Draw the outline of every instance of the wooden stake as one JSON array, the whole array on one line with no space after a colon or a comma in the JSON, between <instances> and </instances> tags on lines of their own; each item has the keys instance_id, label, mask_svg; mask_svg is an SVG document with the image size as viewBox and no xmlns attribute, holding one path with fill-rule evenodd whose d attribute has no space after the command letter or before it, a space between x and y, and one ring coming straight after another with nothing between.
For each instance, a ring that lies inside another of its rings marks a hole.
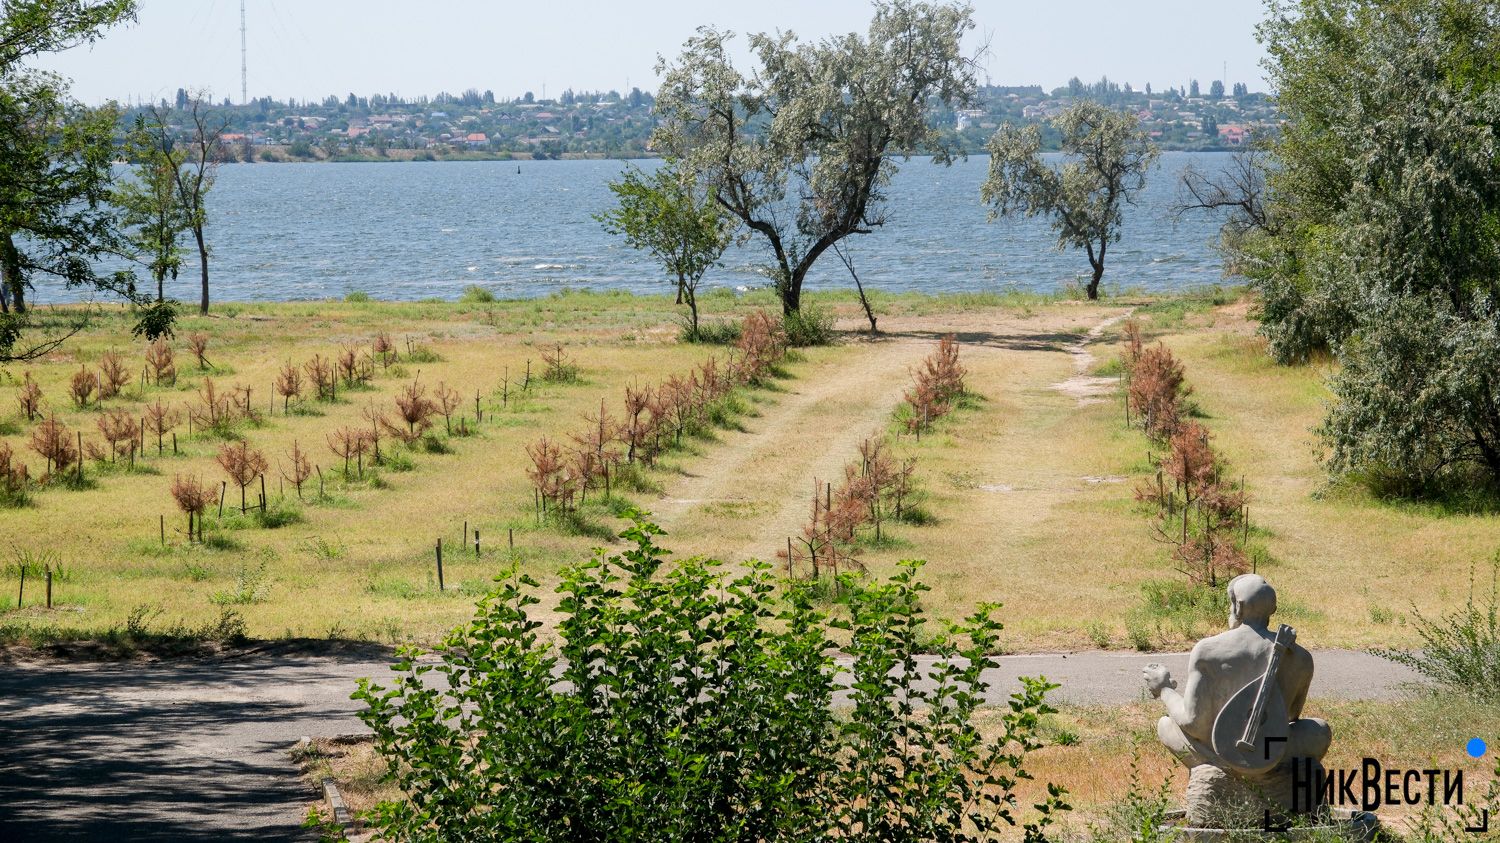
<instances>
[{"instance_id":1,"label":"wooden stake","mask_svg":"<svg viewBox=\"0 0 1500 843\"><path fill-rule=\"evenodd\" d=\"M160 537L162 546L166 546L165 531L165 517L164 514L159 516Z\"/></svg>"},{"instance_id":2,"label":"wooden stake","mask_svg":"<svg viewBox=\"0 0 1500 843\"><path fill-rule=\"evenodd\" d=\"M473 535L474 549L475 558L479 558L481 554L480 537L480 532L478 528L475 528Z\"/></svg>"},{"instance_id":3,"label":"wooden stake","mask_svg":"<svg viewBox=\"0 0 1500 843\"><path fill-rule=\"evenodd\" d=\"M227 491L227 481L221 481L221 496L218 509L218 515L222 520L224 502Z\"/></svg>"},{"instance_id":4,"label":"wooden stake","mask_svg":"<svg viewBox=\"0 0 1500 843\"><path fill-rule=\"evenodd\" d=\"M18 591L18 596L17 607L19 610L22 606L24 595L24 587L26 571L25 565L23 563L18 565L20 576L20 585Z\"/></svg>"},{"instance_id":5,"label":"wooden stake","mask_svg":"<svg viewBox=\"0 0 1500 843\"><path fill-rule=\"evenodd\" d=\"M172 438L173 450L174 456L178 454L177 438L174 430L172 434Z\"/></svg>"},{"instance_id":6,"label":"wooden stake","mask_svg":"<svg viewBox=\"0 0 1500 843\"><path fill-rule=\"evenodd\" d=\"M46 608L50 610L52 607L52 587L53 575L49 567L45 572L46 594Z\"/></svg>"},{"instance_id":7,"label":"wooden stake","mask_svg":"<svg viewBox=\"0 0 1500 843\"><path fill-rule=\"evenodd\" d=\"M263 514L265 513L267 497L266 493L265 476L263 472L260 476L260 482L261 490L260 494L261 500L261 506Z\"/></svg>"},{"instance_id":8,"label":"wooden stake","mask_svg":"<svg viewBox=\"0 0 1500 843\"><path fill-rule=\"evenodd\" d=\"M444 583L442 552L442 542L439 536L436 545L436 556L437 574L440 592L445 590Z\"/></svg>"},{"instance_id":9,"label":"wooden stake","mask_svg":"<svg viewBox=\"0 0 1500 843\"><path fill-rule=\"evenodd\" d=\"M787 537L787 575L789 580L793 575L793 546L792 537Z\"/></svg>"},{"instance_id":10,"label":"wooden stake","mask_svg":"<svg viewBox=\"0 0 1500 843\"><path fill-rule=\"evenodd\" d=\"M82 440L82 434L80 430L77 435L78 449L78 454L77 477L80 484L83 482L83 474L84 452Z\"/></svg>"},{"instance_id":11,"label":"wooden stake","mask_svg":"<svg viewBox=\"0 0 1500 843\"><path fill-rule=\"evenodd\" d=\"M510 550L514 550L514 528L508 528L508 546Z\"/></svg>"}]
</instances>

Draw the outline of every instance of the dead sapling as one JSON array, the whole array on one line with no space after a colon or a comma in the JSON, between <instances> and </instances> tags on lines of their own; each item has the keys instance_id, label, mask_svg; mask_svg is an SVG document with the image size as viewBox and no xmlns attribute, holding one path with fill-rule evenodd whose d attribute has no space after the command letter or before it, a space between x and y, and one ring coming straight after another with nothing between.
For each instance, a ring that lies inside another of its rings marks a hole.
<instances>
[{"instance_id":1,"label":"dead sapling","mask_svg":"<svg viewBox=\"0 0 1500 843\"><path fill-rule=\"evenodd\" d=\"M111 350L101 355L99 362L98 389L100 400L114 398L119 394L130 379L130 375L125 368L119 354Z\"/></svg>"},{"instance_id":2,"label":"dead sapling","mask_svg":"<svg viewBox=\"0 0 1500 843\"><path fill-rule=\"evenodd\" d=\"M213 499L213 492L198 477L176 475L171 486L171 493L177 505L188 517L187 535L190 543L194 541L195 527L198 540L202 541L202 515Z\"/></svg>"},{"instance_id":3,"label":"dead sapling","mask_svg":"<svg viewBox=\"0 0 1500 843\"><path fill-rule=\"evenodd\" d=\"M20 409L28 423L34 421L41 414L43 403L43 392L28 370L24 375L17 398Z\"/></svg>"},{"instance_id":4,"label":"dead sapling","mask_svg":"<svg viewBox=\"0 0 1500 843\"><path fill-rule=\"evenodd\" d=\"M230 478L239 486L242 500L241 505L242 515L248 511L246 492L248 485L263 475L269 466L265 454L251 448L246 441L223 444L218 454L216 460Z\"/></svg>"},{"instance_id":5,"label":"dead sapling","mask_svg":"<svg viewBox=\"0 0 1500 843\"><path fill-rule=\"evenodd\" d=\"M281 476L287 481L293 483L299 500L302 500L302 487L312 474L313 468L305 452L301 451L299 442L294 440L291 450L286 453L287 463L280 467Z\"/></svg>"},{"instance_id":6,"label":"dead sapling","mask_svg":"<svg viewBox=\"0 0 1500 843\"><path fill-rule=\"evenodd\" d=\"M158 397L154 403L146 406L143 415L146 430L154 434L158 441L158 452L159 456L164 452L164 437L180 422L180 413L167 405Z\"/></svg>"},{"instance_id":7,"label":"dead sapling","mask_svg":"<svg viewBox=\"0 0 1500 843\"><path fill-rule=\"evenodd\" d=\"M303 382L301 370L295 365L289 361L281 368L273 384L277 394L283 398L283 414L288 415L291 400L300 400Z\"/></svg>"},{"instance_id":8,"label":"dead sapling","mask_svg":"<svg viewBox=\"0 0 1500 843\"><path fill-rule=\"evenodd\" d=\"M164 338L158 338L146 347L145 357L146 363L152 375L154 385L160 387L165 383L169 385L175 384L176 373L174 355L171 347Z\"/></svg>"},{"instance_id":9,"label":"dead sapling","mask_svg":"<svg viewBox=\"0 0 1500 843\"><path fill-rule=\"evenodd\" d=\"M195 357L199 371L206 371L213 368L211 362L205 357L209 344L209 338L207 334L200 332L195 332L188 335L187 339L190 350Z\"/></svg>"},{"instance_id":10,"label":"dead sapling","mask_svg":"<svg viewBox=\"0 0 1500 843\"><path fill-rule=\"evenodd\" d=\"M445 420L445 428L448 435L453 435L452 415L461 405L462 399L458 391L448 386L441 380L434 390L433 399L436 411L442 414ZM462 433L467 434L467 428L463 429ZM462 427L463 421L461 417L460 422Z\"/></svg>"},{"instance_id":11,"label":"dead sapling","mask_svg":"<svg viewBox=\"0 0 1500 843\"><path fill-rule=\"evenodd\" d=\"M84 366L70 378L70 395L75 405L82 409L86 409L93 400L100 384L99 377Z\"/></svg>"},{"instance_id":12,"label":"dead sapling","mask_svg":"<svg viewBox=\"0 0 1500 843\"><path fill-rule=\"evenodd\" d=\"M80 450L76 447L73 433L53 416L43 420L31 433L30 442L31 449L46 459L46 473L44 477L49 480L67 471L81 457Z\"/></svg>"}]
</instances>

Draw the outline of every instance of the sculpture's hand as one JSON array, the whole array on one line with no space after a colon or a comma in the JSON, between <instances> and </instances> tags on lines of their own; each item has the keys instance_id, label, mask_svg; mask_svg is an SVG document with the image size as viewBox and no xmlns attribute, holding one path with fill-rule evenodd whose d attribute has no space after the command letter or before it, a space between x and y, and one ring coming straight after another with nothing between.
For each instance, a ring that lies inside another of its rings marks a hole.
<instances>
[{"instance_id":1,"label":"sculpture's hand","mask_svg":"<svg viewBox=\"0 0 1500 843\"><path fill-rule=\"evenodd\" d=\"M1143 667L1143 676L1148 690L1154 698L1159 698L1163 689L1177 687L1176 681L1172 678L1168 669L1160 664L1152 663Z\"/></svg>"}]
</instances>

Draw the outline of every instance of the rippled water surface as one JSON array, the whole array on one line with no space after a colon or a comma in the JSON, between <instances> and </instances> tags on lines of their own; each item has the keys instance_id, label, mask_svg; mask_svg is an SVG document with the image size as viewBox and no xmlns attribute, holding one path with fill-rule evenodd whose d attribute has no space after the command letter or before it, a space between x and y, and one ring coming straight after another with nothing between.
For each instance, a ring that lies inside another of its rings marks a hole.
<instances>
[{"instance_id":1,"label":"rippled water surface","mask_svg":"<svg viewBox=\"0 0 1500 843\"><path fill-rule=\"evenodd\" d=\"M456 298L469 285L483 285L502 298L544 295L563 287L665 291L659 268L603 231L592 216L611 204L607 184L625 165L618 161L550 161L346 164L241 164L222 167L211 201L211 275L215 300L277 300L330 298L361 290L378 299ZM851 238L856 269L865 283L878 289L939 291L1050 290L1087 272L1088 262L1081 252L1057 252L1049 227L1041 220L989 221L978 196L988 159L972 158L945 168L919 158L903 164L890 189L890 223L871 235ZM1166 291L1217 282L1221 263L1211 247L1218 223L1200 214L1177 220L1172 209L1178 175L1188 164L1215 171L1228 161L1223 153L1166 153L1137 205L1129 209L1123 239L1109 250L1106 286ZM752 240L727 252L723 267L709 272L704 287L763 285L764 242ZM810 289L849 285L847 271L831 252L818 263L808 281ZM197 255L190 254L174 293L179 299L196 300Z\"/></svg>"}]
</instances>

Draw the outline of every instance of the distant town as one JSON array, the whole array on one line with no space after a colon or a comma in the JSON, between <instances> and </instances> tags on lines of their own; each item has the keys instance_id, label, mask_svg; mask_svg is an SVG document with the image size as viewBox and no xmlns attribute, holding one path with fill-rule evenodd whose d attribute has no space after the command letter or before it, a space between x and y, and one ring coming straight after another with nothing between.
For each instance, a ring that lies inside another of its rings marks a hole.
<instances>
[{"instance_id":1,"label":"distant town","mask_svg":"<svg viewBox=\"0 0 1500 843\"><path fill-rule=\"evenodd\" d=\"M566 90L551 99L528 91L515 98L499 98L490 90L407 98L389 94L332 96L318 102L261 98L239 105L224 100L216 116L228 123L224 136L226 159L245 161L524 159L600 157L633 159L655 156L649 140L654 124L652 94L633 87L628 93ZM1274 131L1279 118L1273 99L1236 82L1227 90L1222 80L1154 91L1149 84L1140 90L1104 79L1088 84L1076 78L1049 93L1040 86L983 86L972 109L933 111L932 120L955 134L968 153L979 153L1000 123L1042 124L1047 148L1056 148L1056 135L1047 122L1075 99L1089 98L1135 112L1157 145L1166 150L1229 150L1246 144L1253 135ZM180 88L174 101L125 107L122 126L147 108L183 107L191 100L190 91Z\"/></svg>"}]
</instances>

